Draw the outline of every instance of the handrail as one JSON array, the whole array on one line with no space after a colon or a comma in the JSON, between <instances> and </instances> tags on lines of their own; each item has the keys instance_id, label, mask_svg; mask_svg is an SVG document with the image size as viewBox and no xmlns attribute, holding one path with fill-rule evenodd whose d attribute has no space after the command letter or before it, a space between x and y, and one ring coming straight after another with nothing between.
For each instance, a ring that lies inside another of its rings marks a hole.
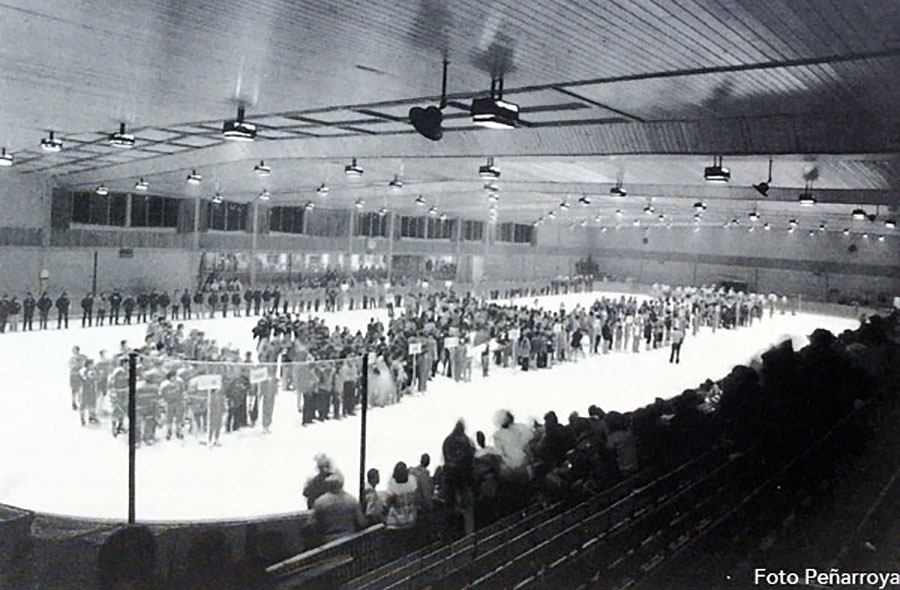
<instances>
[{"instance_id":1,"label":"handrail","mask_svg":"<svg viewBox=\"0 0 900 590\"><path fill-rule=\"evenodd\" d=\"M376 524L338 539L331 541L320 546L300 553L270 566L266 567L265 572L267 576L282 577L295 574L306 566L313 565L313 561L337 549L346 548L353 543L385 528L383 524Z\"/></svg>"}]
</instances>

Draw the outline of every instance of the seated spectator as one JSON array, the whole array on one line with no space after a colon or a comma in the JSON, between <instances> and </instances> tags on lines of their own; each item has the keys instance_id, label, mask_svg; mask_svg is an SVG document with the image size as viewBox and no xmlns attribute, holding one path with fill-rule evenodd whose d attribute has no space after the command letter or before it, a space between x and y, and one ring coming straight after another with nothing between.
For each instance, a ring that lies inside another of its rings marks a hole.
<instances>
[{"instance_id":1,"label":"seated spectator","mask_svg":"<svg viewBox=\"0 0 900 590\"><path fill-rule=\"evenodd\" d=\"M388 529L408 529L415 526L419 503L417 482L415 477L410 474L405 462L398 462L395 466L392 477L388 483L385 503L387 510L385 522Z\"/></svg>"},{"instance_id":2,"label":"seated spectator","mask_svg":"<svg viewBox=\"0 0 900 590\"><path fill-rule=\"evenodd\" d=\"M419 465L410 469L410 474L414 476L417 482L421 505L423 509L428 510L432 508L435 487L433 479L429 471L430 457L429 453L425 453L421 456Z\"/></svg>"},{"instance_id":3,"label":"seated spectator","mask_svg":"<svg viewBox=\"0 0 900 590\"><path fill-rule=\"evenodd\" d=\"M327 475L322 481L323 493L317 497L312 506L314 527L321 536L323 543L327 543L362 529L366 523L359 502L343 489L344 482L343 477L340 473L335 472Z\"/></svg>"},{"instance_id":4,"label":"seated spectator","mask_svg":"<svg viewBox=\"0 0 900 590\"><path fill-rule=\"evenodd\" d=\"M332 475L337 475L343 483L343 475L334 467L331 459L323 453L315 455L315 460L317 468L317 473L313 478L309 479L304 487L303 494L305 498L306 496L308 509L312 509L316 499L326 492L325 480Z\"/></svg>"},{"instance_id":5,"label":"seated spectator","mask_svg":"<svg viewBox=\"0 0 900 590\"><path fill-rule=\"evenodd\" d=\"M379 524L384 522L386 510L385 501L385 493L376 489L380 481L380 472L376 469L371 467L366 474L367 484L364 490L364 496L365 516L369 525Z\"/></svg>"},{"instance_id":6,"label":"seated spectator","mask_svg":"<svg viewBox=\"0 0 900 590\"><path fill-rule=\"evenodd\" d=\"M503 465L503 473L505 477L511 476L515 477L518 473L526 467L526 455L525 451L533 433L526 425L514 422L514 416L508 411L502 410L497 413L495 420L499 427L493 436L494 446L501 457Z\"/></svg>"}]
</instances>

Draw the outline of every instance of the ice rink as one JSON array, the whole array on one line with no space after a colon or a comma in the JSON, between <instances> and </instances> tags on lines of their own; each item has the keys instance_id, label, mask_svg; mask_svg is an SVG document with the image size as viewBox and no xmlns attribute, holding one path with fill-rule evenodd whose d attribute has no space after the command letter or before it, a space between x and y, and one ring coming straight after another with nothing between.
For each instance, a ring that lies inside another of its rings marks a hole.
<instances>
[{"instance_id":1,"label":"ice rink","mask_svg":"<svg viewBox=\"0 0 900 590\"><path fill-rule=\"evenodd\" d=\"M668 364L668 349L637 353L612 353L529 373L491 366L491 376L482 380L477 358L471 383L457 383L442 376L432 381L425 396L406 397L397 405L369 410L367 466L379 468L384 483L398 460L414 466L423 451L432 455L432 469L441 462L440 444L461 416L472 439L478 429L492 436L494 411L507 407L521 422L554 409L563 422L573 409L584 415L590 403L608 410L626 411L645 405L657 397L672 397L710 377L716 380L790 334L801 347L815 327L837 332L856 326L856 320L803 314L777 315L749 328L712 332L705 327L697 337L687 336L679 365ZM101 348L115 353L123 339L134 345L143 341L146 325L81 329L72 323L73 329L0 335L0 348L5 384L0 395L0 502L43 512L89 517L125 519L127 515L127 436L112 437L106 420L100 428L82 427L70 404L67 362L74 344L93 359ZM313 455L323 450L332 456L346 478L346 490L355 495L358 488L360 416L301 427L293 392L283 392L277 397L272 433L263 435L259 427L222 435L222 447L207 448L188 435L183 441L165 441L137 450L137 518L143 520L187 520L228 519L299 511L306 508L301 493L305 480L314 473ZM244 350L252 349L251 333L256 317L185 321L186 332L198 327L223 344L232 343ZM323 314L329 324L361 328L375 315L384 319L384 310L362 310ZM541 305L556 310L563 301L568 309L594 301L599 293L541 297Z\"/></svg>"}]
</instances>

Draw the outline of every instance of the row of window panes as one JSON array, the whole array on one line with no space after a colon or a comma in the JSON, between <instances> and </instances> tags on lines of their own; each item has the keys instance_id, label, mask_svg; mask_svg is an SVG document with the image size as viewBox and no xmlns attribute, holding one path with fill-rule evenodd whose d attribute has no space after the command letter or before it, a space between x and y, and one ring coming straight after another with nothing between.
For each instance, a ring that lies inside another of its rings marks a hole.
<instances>
[{"instance_id":1,"label":"row of window panes","mask_svg":"<svg viewBox=\"0 0 900 590\"><path fill-rule=\"evenodd\" d=\"M207 228L211 230L226 231L248 231L248 205L228 202L216 203L209 201L207 204Z\"/></svg>"},{"instance_id":2,"label":"row of window panes","mask_svg":"<svg viewBox=\"0 0 900 590\"><path fill-rule=\"evenodd\" d=\"M444 220L428 217L416 217L402 216L400 219L400 238L448 239L455 239L456 234L457 220L453 219Z\"/></svg>"},{"instance_id":3,"label":"row of window panes","mask_svg":"<svg viewBox=\"0 0 900 590\"><path fill-rule=\"evenodd\" d=\"M269 230L273 232L279 232L296 234L300 234L304 232L304 222L305 210L301 207L272 207L269 211Z\"/></svg>"},{"instance_id":4,"label":"row of window panes","mask_svg":"<svg viewBox=\"0 0 900 590\"><path fill-rule=\"evenodd\" d=\"M128 195L119 193L101 195L80 192L72 194L72 222L84 224L126 227L126 219ZM131 195L131 227L177 227L180 204L179 199L151 195Z\"/></svg>"},{"instance_id":5,"label":"row of window panes","mask_svg":"<svg viewBox=\"0 0 900 590\"><path fill-rule=\"evenodd\" d=\"M497 226L496 240L499 242L522 243L531 243L533 236L533 227L529 225L510 223L504 223Z\"/></svg>"},{"instance_id":6,"label":"row of window panes","mask_svg":"<svg viewBox=\"0 0 900 590\"><path fill-rule=\"evenodd\" d=\"M388 237L389 220L388 216L370 212L358 214L355 219L355 235L369 237Z\"/></svg>"}]
</instances>

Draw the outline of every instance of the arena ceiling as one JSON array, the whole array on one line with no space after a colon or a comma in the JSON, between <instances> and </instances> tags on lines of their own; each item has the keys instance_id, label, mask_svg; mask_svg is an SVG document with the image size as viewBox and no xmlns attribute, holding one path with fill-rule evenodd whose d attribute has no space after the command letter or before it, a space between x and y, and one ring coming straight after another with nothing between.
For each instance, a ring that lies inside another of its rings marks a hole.
<instances>
[{"instance_id":1,"label":"arena ceiling","mask_svg":"<svg viewBox=\"0 0 900 590\"><path fill-rule=\"evenodd\" d=\"M477 168L492 156L500 169L500 219L529 220L587 194L592 205L561 212L560 219L612 214L618 208L639 210L648 204L689 220L692 203L703 198L725 219L754 208L792 215L841 217L857 206L896 207L900 202L900 3L892 0L629 0L594 2L439 0L372 0L365 2L286 0L139 0L64 2L4 0L0 3L0 143L15 156L14 171L53 176L58 186L87 189L104 182L112 190L129 191L139 177L149 182L152 194L210 197L217 189L228 200L249 201L268 188L274 204L321 200L314 188L326 182L333 206L348 207L361 198L367 207L412 210L418 194L448 214L484 215L488 207ZM514 131L474 128L467 109L473 97L487 94L493 76L504 78L505 99L521 106L521 123ZM406 119L409 108L438 103L443 58L450 61L443 139L436 143L419 136ZM255 143L235 143L222 139L222 122L235 117L238 103L246 105L246 118L260 127ZM710 186L702 177L714 154L722 155L733 176L728 186ZM133 149L111 148L106 139L123 121L137 139ZM51 129L65 144L60 154L43 154L38 143ZM814 213L797 205L797 194L809 181L819 202ZM772 189L765 199L751 186L767 179L769 157L773 159ZM342 169L354 156L365 171L361 178L347 178ZM202 186L189 188L184 179L193 168L205 177ZM608 189L619 181L629 190L627 199L612 199ZM252 169L263 158L274 171L262 180ZM387 189L395 175L405 183L400 192Z\"/></svg>"}]
</instances>

